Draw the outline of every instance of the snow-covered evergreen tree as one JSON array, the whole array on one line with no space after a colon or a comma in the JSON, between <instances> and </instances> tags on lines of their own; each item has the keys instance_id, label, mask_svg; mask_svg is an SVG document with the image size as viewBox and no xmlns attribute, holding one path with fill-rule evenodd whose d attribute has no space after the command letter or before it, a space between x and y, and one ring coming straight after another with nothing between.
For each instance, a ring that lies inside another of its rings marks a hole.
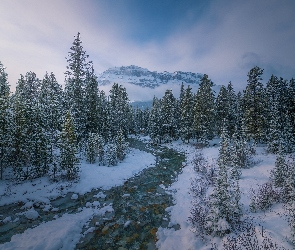
<instances>
[{"instance_id":1,"label":"snow-covered evergreen tree","mask_svg":"<svg viewBox=\"0 0 295 250\"><path fill-rule=\"evenodd\" d=\"M215 111L214 107L215 105L215 101L214 92L212 88L213 87L213 83L208 77L205 73L200 82L200 86L196 94L195 104L193 109L194 121L194 125L193 123L195 133L197 139L205 143L214 137L215 127Z\"/></svg>"},{"instance_id":2,"label":"snow-covered evergreen tree","mask_svg":"<svg viewBox=\"0 0 295 250\"><path fill-rule=\"evenodd\" d=\"M117 154L117 148L115 143L109 142L106 145L105 153L104 158L104 162L107 167L108 165L108 167L117 165L118 161Z\"/></svg>"},{"instance_id":3,"label":"snow-covered evergreen tree","mask_svg":"<svg viewBox=\"0 0 295 250\"><path fill-rule=\"evenodd\" d=\"M77 156L76 155L77 152L76 143L77 138L76 137L74 125L70 112L68 111L65 118L61 134L60 135L60 163L61 169L65 171L67 179L71 180L77 178L79 170L79 160Z\"/></svg>"},{"instance_id":4,"label":"snow-covered evergreen tree","mask_svg":"<svg viewBox=\"0 0 295 250\"><path fill-rule=\"evenodd\" d=\"M244 127L242 124L242 130L238 133L234 133L232 137L232 142L230 156L231 154L231 164L236 168L237 168L236 172L239 177L241 173L239 169L242 168L249 168L252 162L252 156L254 152L254 150L252 146L247 142L246 136L243 127Z\"/></svg>"},{"instance_id":5,"label":"snow-covered evergreen tree","mask_svg":"<svg viewBox=\"0 0 295 250\"><path fill-rule=\"evenodd\" d=\"M67 58L68 65L65 74L65 89L66 109L70 110L73 120L76 131L77 137L77 144L87 135L86 130L85 102L85 83L88 70L90 68L90 64L87 60L88 56L84 50L82 44L80 37L80 33L78 33L74 40L74 41Z\"/></svg>"},{"instance_id":6,"label":"snow-covered evergreen tree","mask_svg":"<svg viewBox=\"0 0 295 250\"><path fill-rule=\"evenodd\" d=\"M244 91L243 102L245 123L248 135L258 142L262 142L265 141L265 127L266 123L265 100L265 92L263 87L261 75L263 74L263 69L256 66L249 71L246 89Z\"/></svg>"},{"instance_id":7,"label":"snow-covered evergreen tree","mask_svg":"<svg viewBox=\"0 0 295 250\"><path fill-rule=\"evenodd\" d=\"M34 167L39 168L39 161L37 165L36 159L37 158L41 159L40 155L42 153L34 149L40 141L39 138L40 130L42 130L42 121L39 102L38 100L40 88L40 81L33 72L28 72L25 76L21 75L17 85L15 94L13 97L13 102L14 126L13 131L14 135L13 164L15 167L17 178L22 178L26 179L34 177ZM22 171L24 167L26 167L26 171Z\"/></svg>"},{"instance_id":8,"label":"snow-covered evergreen tree","mask_svg":"<svg viewBox=\"0 0 295 250\"><path fill-rule=\"evenodd\" d=\"M86 143L85 147L85 151L86 161L91 164L95 163L97 159L98 157L100 161L102 157L100 154L101 154L101 148L103 148L102 142L102 138L99 134L95 133L89 133Z\"/></svg>"},{"instance_id":9,"label":"snow-covered evergreen tree","mask_svg":"<svg viewBox=\"0 0 295 250\"><path fill-rule=\"evenodd\" d=\"M179 126L180 136L181 137L183 141L185 141L189 142L190 138L194 137L193 136L193 112L194 100L192 90L189 85L186 90L183 90L183 93L180 98L180 122Z\"/></svg>"},{"instance_id":10,"label":"snow-covered evergreen tree","mask_svg":"<svg viewBox=\"0 0 295 250\"><path fill-rule=\"evenodd\" d=\"M110 129L109 134L113 139L121 129L126 138L129 132L129 122L128 118L130 117L130 109L128 96L126 92L126 89L121 85L116 84L118 83L114 83L111 90L110 89L109 104L109 123Z\"/></svg>"},{"instance_id":11,"label":"snow-covered evergreen tree","mask_svg":"<svg viewBox=\"0 0 295 250\"><path fill-rule=\"evenodd\" d=\"M144 132L144 134L147 134L148 132L149 117L150 115L150 110L148 107L144 109L143 112L142 128L142 132Z\"/></svg>"},{"instance_id":12,"label":"snow-covered evergreen tree","mask_svg":"<svg viewBox=\"0 0 295 250\"><path fill-rule=\"evenodd\" d=\"M228 134L224 127L221 138L219 153L218 162L219 169L214 185L213 193L209 196L209 203L210 207L206 219L206 229L209 234L216 236L221 237L231 232L235 224L239 221L241 214L241 210L239 202L240 200L240 195L239 184L237 179L232 178L228 171L228 167L231 162L230 155L230 148Z\"/></svg>"},{"instance_id":13,"label":"snow-covered evergreen tree","mask_svg":"<svg viewBox=\"0 0 295 250\"><path fill-rule=\"evenodd\" d=\"M97 77L95 76L93 66L91 69L86 72L85 89L85 118L86 134L99 132L100 127L101 125L99 119L99 114L98 110L99 106L99 95Z\"/></svg>"},{"instance_id":14,"label":"snow-covered evergreen tree","mask_svg":"<svg viewBox=\"0 0 295 250\"><path fill-rule=\"evenodd\" d=\"M275 187L284 187L287 179L288 179L288 168L285 156L283 152L283 150L279 150L279 155L278 153L277 158L275 163L275 167L271 172L271 178L273 182Z\"/></svg>"},{"instance_id":15,"label":"snow-covered evergreen tree","mask_svg":"<svg viewBox=\"0 0 295 250\"><path fill-rule=\"evenodd\" d=\"M107 141L109 136L110 125L109 112L109 105L104 91L100 91L99 93L98 104L98 110L97 108L98 116L98 133L103 137L104 141Z\"/></svg>"},{"instance_id":16,"label":"snow-covered evergreen tree","mask_svg":"<svg viewBox=\"0 0 295 250\"><path fill-rule=\"evenodd\" d=\"M216 99L215 107L216 115L216 123L217 131L218 135L221 135L224 122L227 118L228 114L228 101L227 90L225 86L223 85L222 85Z\"/></svg>"},{"instance_id":17,"label":"snow-covered evergreen tree","mask_svg":"<svg viewBox=\"0 0 295 250\"><path fill-rule=\"evenodd\" d=\"M237 101L238 101L237 97L233 88L233 86L231 82L230 81L227 87L227 98L228 114L227 118L228 124L227 123L228 128L227 128L230 138L232 137L235 131L236 126L238 117L238 105Z\"/></svg>"},{"instance_id":18,"label":"snow-covered evergreen tree","mask_svg":"<svg viewBox=\"0 0 295 250\"><path fill-rule=\"evenodd\" d=\"M38 102L34 112L35 112L35 120L34 118L35 124L34 132L32 135L31 140L32 138L31 159L31 163L33 167L32 177L39 177L43 176L47 174L49 170L49 165L51 162L52 156L51 158L50 145L51 147L49 134L45 129L43 123L45 120L44 114L43 114L40 106Z\"/></svg>"},{"instance_id":19,"label":"snow-covered evergreen tree","mask_svg":"<svg viewBox=\"0 0 295 250\"><path fill-rule=\"evenodd\" d=\"M9 161L9 156L11 149L13 137L12 139L12 116L10 108L10 88L8 82L8 76L2 63L0 61L0 178L2 181L3 175L3 171L4 167L8 165Z\"/></svg>"},{"instance_id":20,"label":"snow-covered evergreen tree","mask_svg":"<svg viewBox=\"0 0 295 250\"><path fill-rule=\"evenodd\" d=\"M153 100L153 104L150 112L148 128L149 134L154 143L161 143L161 120L160 116L161 110L161 101L154 97Z\"/></svg>"},{"instance_id":21,"label":"snow-covered evergreen tree","mask_svg":"<svg viewBox=\"0 0 295 250\"><path fill-rule=\"evenodd\" d=\"M27 134L29 133L29 129L26 122L26 108L25 103L22 102L20 97L18 94L18 90L17 88L16 93L13 97L13 102L12 106L13 110L13 134L12 155L11 162L14 168L15 179L19 179L23 178L23 167L29 164L29 155L30 151Z\"/></svg>"},{"instance_id":22,"label":"snow-covered evergreen tree","mask_svg":"<svg viewBox=\"0 0 295 250\"><path fill-rule=\"evenodd\" d=\"M172 90L166 90L164 95L161 101L161 110L160 114L161 126L160 130L162 135L162 140L163 138L164 142L170 141L176 138L177 136L177 127L178 127L176 115L176 100L174 96L173 95Z\"/></svg>"},{"instance_id":23,"label":"snow-covered evergreen tree","mask_svg":"<svg viewBox=\"0 0 295 250\"><path fill-rule=\"evenodd\" d=\"M125 157L127 152L125 151L127 151L128 143L126 141L122 131L120 130L118 134L115 139L116 146L117 150L117 157L119 161L122 161Z\"/></svg>"},{"instance_id":24,"label":"snow-covered evergreen tree","mask_svg":"<svg viewBox=\"0 0 295 250\"><path fill-rule=\"evenodd\" d=\"M287 89L287 83L281 78L279 79L273 75L272 75L266 86L267 113L267 135L268 151L273 153L277 153L279 149L279 145L284 152L290 152L294 144L293 134L293 130L291 122L291 118L288 111L288 107L289 101Z\"/></svg>"},{"instance_id":25,"label":"snow-covered evergreen tree","mask_svg":"<svg viewBox=\"0 0 295 250\"><path fill-rule=\"evenodd\" d=\"M50 152L48 154L47 164L50 164L54 180L57 169L58 162L57 159L57 152L59 136L62 128L63 106L63 93L61 85L57 81L53 73L50 74L46 73L42 81L40 90L39 99L39 104L41 115L40 119L42 119L42 128L46 136L48 141L48 145L49 149L46 149Z\"/></svg>"},{"instance_id":26,"label":"snow-covered evergreen tree","mask_svg":"<svg viewBox=\"0 0 295 250\"><path fill-rule=\"evenodd\" d=\"M292 135L294 138L295 134L295 80L293 77L289 82L287 90L288 94L288 103L287 107L289 116L290 124L291 122L292 131Z\"/></svg>"},{"instance_id":27,"label":"snow-covered evergreen tree","mask_svg":"<svg viewBox=\"0 0 295 250\"><path fill-rule=\"evenodd\" d=\"M243 136L245 139L247 138L246 131L244 115L243 102L242 94L243 93L239 92L238 93L236 96L236 116L235 133L238 134L243 134Z\"/></svg>"}]
</instances>

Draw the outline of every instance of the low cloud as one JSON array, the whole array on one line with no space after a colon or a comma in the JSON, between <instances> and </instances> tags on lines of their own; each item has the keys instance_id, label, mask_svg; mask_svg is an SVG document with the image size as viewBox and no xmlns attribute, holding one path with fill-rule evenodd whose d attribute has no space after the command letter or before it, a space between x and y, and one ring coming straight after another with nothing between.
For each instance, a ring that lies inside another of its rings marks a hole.
<instances>
[{"instance_id":1,"label":"low cloud","mask_svg":"<svg viewBox=\"0 0 295 250\"><path fill-rule=\"evenodd\" d=\"M247 1L210 1L210 5L201 16L188 25L182 24L178 26L162 39L143 42L133 40L128 36L130 30L140 26L131 24L139 21L128 16L127 7L123 12L117 11L116 16L106 8L104 2L80 1L62 1L54 0L45 2L36 0L19 1L15 0L8 0L1 3L0 31L2 35L0 41L0 60L7 68L10 83L13 91L20 74L24 74L28 71L34 71L41 79L46 71L55 73L59 82L63 84L66 67L66 57L77 31L81 33L84 48L90 57L98 74L111 67L118 66L137 65L153 71L189 71L208 74L215 84L227 84L230 80L238 88L243 88L246 84L248 72L254 63L265 69L265 80L270 77L270 71L288 79L294 76L295 68L294 44L295 36L295 30L293 26L295 22L295 5L293 1L287 0L282 4L275 0ZM194 15L188 11L187 15Z\"/></svg>"}]
</instances>

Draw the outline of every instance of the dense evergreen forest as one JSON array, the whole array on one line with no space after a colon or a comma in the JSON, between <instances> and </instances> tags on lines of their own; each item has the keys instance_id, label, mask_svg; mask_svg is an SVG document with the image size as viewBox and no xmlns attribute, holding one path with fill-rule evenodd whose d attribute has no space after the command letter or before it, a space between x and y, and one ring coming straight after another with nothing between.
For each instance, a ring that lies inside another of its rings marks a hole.
<instances>
[{"instance_id":1,"label":"dense evergreen forest","mask_svg":"<svg viewBox=\"0 0 295 250\"><path fill-rule=\"evenodd\" d=\"M42 80L38 79L34 72L28 72L18 80L15 93L11 94L4 66L0 62L0 157L1 179L5 168L12 168L15 181L47 176L54 180L63 179L76 179L79 175L79 160L84 157L89 163L112 166L123 160L127 152L128 144L126 140L129 134L145 134L150 136L153 142L157 144L174 140L181 138L185 143L195 138L200 145L206 145L208 141L217 136L226 138L237 145L248 142L257 143L266 143L268 151L272 153L288 153L294 151L295 119L295 79L289 81L272 75L265 87L261 82L263 73L262 69L256 66L249 71L246 88L243 92L236 93L231 82L226 86L222 86L218 94L213 91L213 83L206 74L202 78L197 92L193 93L190 87L185 88L182 84L179 98L175 97L171 90L167 90L162 98L154 98L152 109L131 108L126 90L123 86L114 83L109 95L99 90L96 76L92 64L82 46L82 42L78 33L67 56L68 65L65 74L65 89L58 83L53 73L46 73Z\"/></svg>"}]
</instances>

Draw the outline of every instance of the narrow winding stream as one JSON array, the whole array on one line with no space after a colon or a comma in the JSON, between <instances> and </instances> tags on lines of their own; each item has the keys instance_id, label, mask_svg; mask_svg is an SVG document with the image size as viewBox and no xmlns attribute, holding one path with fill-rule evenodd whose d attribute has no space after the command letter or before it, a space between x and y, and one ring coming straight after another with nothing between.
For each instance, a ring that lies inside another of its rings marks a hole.
<instances>
[{"instance_id":1,"label":"narrow winding stream","mask_svg":"<svg viewBox=\"0 0 295 250\"><path fill-rule=\"evenodd\" d=\"M72 193L68 193L65 197L61 197L51 201L51 205L58 209L54 212L45 212L38 205L34 205L35 209L39 213L40 217L36 220L31 221L22 217L17 221L0 225L0 244L9 241L14 234L23 232L27 229L38 225L43 222L53 220L55 215L61 216L65 213L76 213L78 208L85 207L87 202L93 202L98 199L101 204L112 204L114 212L109 212L102 216L94 216L88 225L82 230L85 231L90 227L94 228L93 232L86 233L77 245L75 249L155 249L155 245L157 228L161 226L167 227L169 222L169 215L164 210L173 204L172 195L165 192L165 188L175 181L182 168L182 163L185 159L184 155L165 147L157 147L151 146L135 139L129 139L130 146L142 150L152 153L157 157L157 162L156 167L145 169L136 175L129 179L121 186L114 187L109 190L94 190L80 197L76 200L71 199ZM13 215L23 211L20 207L24 204L14 204L0 207L0 214L4 214L13 218ZM106 196L99 198L93 196L102 191Z\"/></svg>"}]
</instances>

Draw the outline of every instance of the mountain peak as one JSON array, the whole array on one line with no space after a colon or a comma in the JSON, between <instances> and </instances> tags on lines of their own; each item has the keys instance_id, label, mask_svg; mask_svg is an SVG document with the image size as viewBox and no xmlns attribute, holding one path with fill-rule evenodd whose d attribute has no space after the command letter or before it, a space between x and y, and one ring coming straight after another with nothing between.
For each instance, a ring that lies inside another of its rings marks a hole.
<instances>
[{"instance_id":1,"label":"mountain peak","mask_svg":"<svg viewBox=\"0 0 295 250\"><path fill-rule=\"evenodd\" d=\"M98 81L100 85L107 85L112 84L115 82L121 84L127 83L149 88L154 88L158 87L163 84L167 84L171 83L180 85L182 82L193 85L196 84L198 85L201 78L202 78L203 74L197 73L188 72L176 71L172 73L165 71L164 72L150 71L148 69L133 65L128 66L124 66L111 68L105 71L98 76Z\"/></svg>"}]
</instances>

